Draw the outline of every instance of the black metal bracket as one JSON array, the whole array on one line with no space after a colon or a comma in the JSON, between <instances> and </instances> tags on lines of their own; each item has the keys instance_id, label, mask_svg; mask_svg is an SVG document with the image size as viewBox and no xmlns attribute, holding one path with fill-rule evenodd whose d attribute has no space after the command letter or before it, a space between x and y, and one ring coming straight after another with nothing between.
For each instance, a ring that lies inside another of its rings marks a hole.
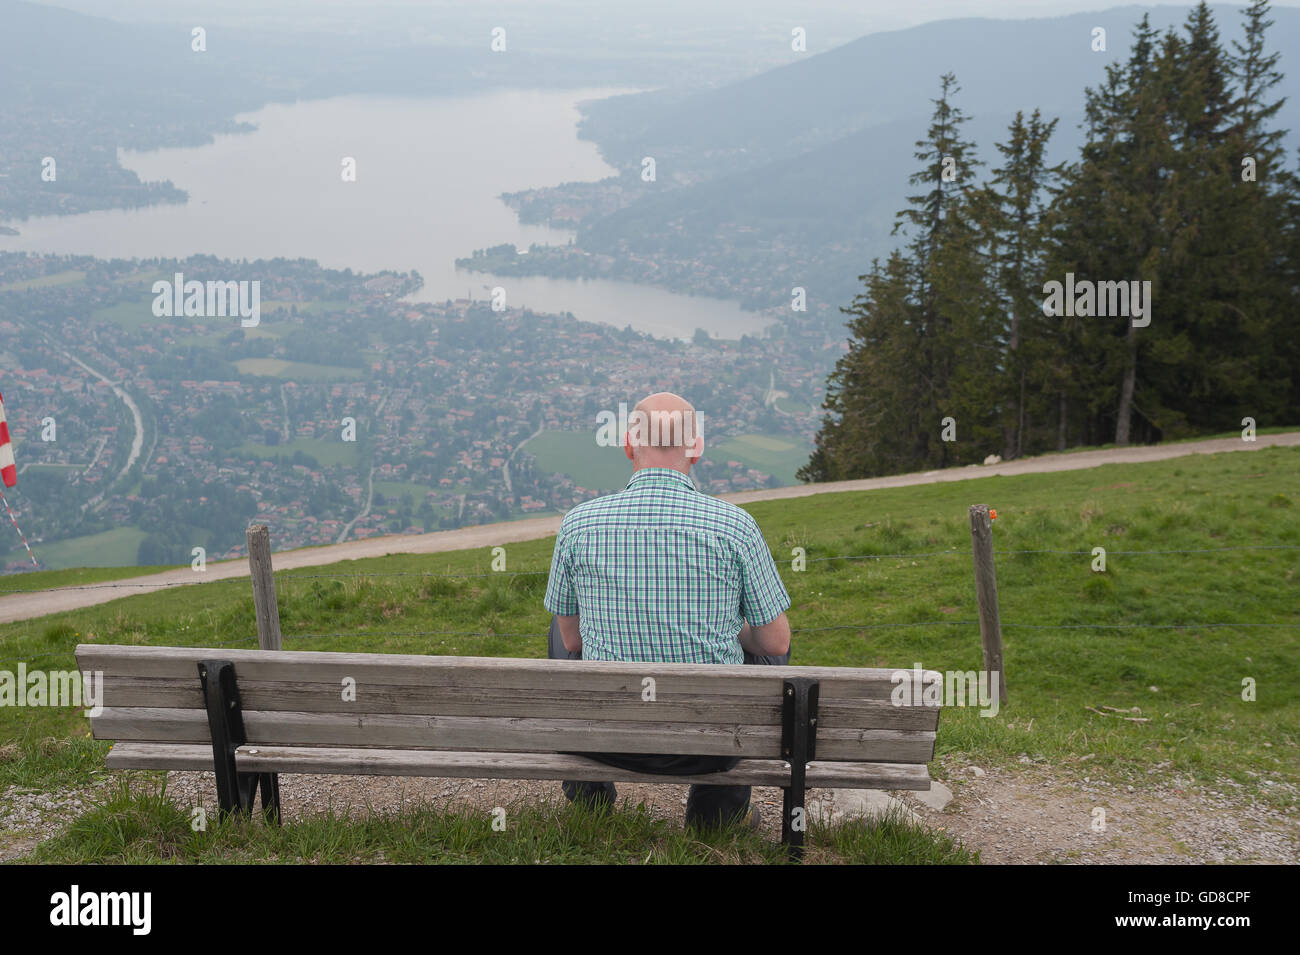
<instances>
[{"instance_id":1,"label":"black metal bracket","mask_svg":"<svg viewBox=\"0 0 1300 955\"><path fill-rule=\"evenodd\" d=\"M781 757L790 765L790 784L783 788L782 842L786 845L790 858L799 861L802 857L808 819L805 801L807 764L815 759L816 734L818 714L819 682L809 678L790 678L783 681Z\"/></svg>"},{"instance_id":2,"label":"black metal bracket","mask_svg":"<svg viewBox=\"0 0 1300 955\"><path fill-rule=\"evenodd\" d=\"M198 672L206 707L212 745L220 816L224 818L237 811L250 817L260 784L263 815L268 822L280 823L282 817L277 773L240 773L237 768L235 755L237 748L247 742L242 716L242 708L233 662L221 660L203 660L198 663Z\"/></svg>"}]
</instances>

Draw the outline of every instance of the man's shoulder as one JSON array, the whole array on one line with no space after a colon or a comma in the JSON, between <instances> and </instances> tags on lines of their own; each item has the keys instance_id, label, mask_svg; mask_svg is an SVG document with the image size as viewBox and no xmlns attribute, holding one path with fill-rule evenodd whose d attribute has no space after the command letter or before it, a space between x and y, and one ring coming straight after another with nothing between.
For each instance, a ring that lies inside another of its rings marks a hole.
<instances>
[{"instance_id":1,"label":"man's shoulder","mask_svg":"<svg viewBox=\"0 0 1300 955\"><path fill-rule=\"evenodd\" d=\"M722 524L733 531L736 535L746 540L751 540L755 537L761 537L761 530L752 515L741 507L716 497L701 493L700 497L704 508Z\"/></svg>"},{"instance_id":2,"label":"man's shoulder","mask_svg":"<svg viewBox=\"0 0 1300 955\"><path fill-rule=\"evenodd\" d=\"M749 544L762 539L762 533L755 519L745 510L731 503L698 491L688 490L679 498L675 494L671 510L684 526L694 526L696 530L705 530L728 538L737 543ZM600 527L610 521L635 519L646 503L628 490L624 490L594 498L576 505L567 512L561 523L560 533L566 535Z\"/></svg>"},{"instance_id":3,"label":"man's shoulder","mask_svg":"<svg viewBox=\"0 0 1300 955\"><path fill-rule=\"evenodd\" d=\"M579 503L567 512L561 522L561 532L572 531L599 521L602 517L619 511L619 499L625 492L614 492Z\"/></svg>"}]
</instances>

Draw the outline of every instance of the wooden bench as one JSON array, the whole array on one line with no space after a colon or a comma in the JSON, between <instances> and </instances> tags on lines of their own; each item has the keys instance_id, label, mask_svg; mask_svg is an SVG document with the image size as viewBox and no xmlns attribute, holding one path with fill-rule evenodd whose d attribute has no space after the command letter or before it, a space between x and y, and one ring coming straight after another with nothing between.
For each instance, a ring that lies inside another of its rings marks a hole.
<instances>
[{"instance_id":1,"label":"wooden bench","mask_svg":"<svg viewBox=\"0 0 1300 955\"><path fill-rule=\"evenodd\" d=\"M884 669L628 663L562 660L91 645L76 648L79 669L103 674L103 712L91 721L94 738L118 741L107 757L108 768L215 771L221 813L251 812L258 787L267 817L279 821L278 773L596 780L772 786L784 788L783 841L797 858L803 845L805 787L927 790L938 719L935 705L894 705L895 671ZM630 752L740 756L742 761L729 772L687 777L640 774L572 754L584 752Z\"/></svg>"}]
</instances>

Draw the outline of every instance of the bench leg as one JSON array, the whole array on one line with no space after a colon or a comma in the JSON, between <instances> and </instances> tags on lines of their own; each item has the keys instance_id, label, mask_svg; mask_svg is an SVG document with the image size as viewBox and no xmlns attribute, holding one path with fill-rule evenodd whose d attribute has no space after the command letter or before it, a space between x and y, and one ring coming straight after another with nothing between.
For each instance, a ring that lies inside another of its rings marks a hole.
<instances>
[{"instance_id":1,"label":"bench leg","mask_svg":"<svg viewBox=\"0 0 1300 955\"><path fill-rule=\"evenodd\" d=\"M250 816L260 786L263 815L267 822L281 822L278 775L271 773L238 773L235 755L237 748L246 743L241 704L232 661L204 660L197 665L206 707L213 751L220 818L224 818L237 811Z\"/></svg>"},{"instance_id":2,"label":"bench leg","mask_svg":"<svg viewBox=\"0 0 1300 955\"><path fill-rule=\"evenodd\" d=\"M782 842L786 847L791 859L797 861L802 859L808 819L805 805L807 764L815 758L815 746L819 685L816 680L805 678L790 678L783 682L782 758L789 762L791 771L790 784L783 788Z\"/></svg>"}]
</instances>

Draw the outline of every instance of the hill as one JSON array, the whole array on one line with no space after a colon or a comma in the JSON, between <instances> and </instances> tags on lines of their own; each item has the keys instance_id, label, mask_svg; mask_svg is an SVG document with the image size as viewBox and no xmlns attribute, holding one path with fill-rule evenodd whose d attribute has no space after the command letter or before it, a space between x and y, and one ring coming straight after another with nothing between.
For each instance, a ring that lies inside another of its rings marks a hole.
<instances>
[{"instance_id":1,"label":"hill","mask_svg":"<svg viewBox=\"0 0 1300 955\"><path fill-rule=\"evenodd\" d=\"M1062 17L1018 20L956 19L867 36L824 53L725 86L688 95L669 90L587 103L581 130L644 194L627 208L584 222L577 242L590 252L656 254L735 267L737 257L760 256L775 280L754 303L788 305L790 282L779 267L795 252L802 263L799 280L822 300L845 305L857 289L854 279L874 256L883 256L898 243L889 232L908 192L907 176L914 170L913 143L924 131L941 73L954 71L962 89L955 102L972 121L965 129L988 164L1017 110L1060 119L1047 159L1057 162L1077 157L1085 88L1101 83L1106 65L1128 58L1131 32L1145 12L1159 31L1182 24L1191 7L1122 7ZM1276 6L1268 41L1287 77L1273 92L1288 99L1275 124L1290 130L1300 125L1300 9ZM1211 6L1224 42L1240 37L1240 8L1221 4ZM656 159L657 181L651 188L635 182L645 155ZM1106 52L1091 50L1093 28L1106 28Z\"/></svg>"}]
</instances>

